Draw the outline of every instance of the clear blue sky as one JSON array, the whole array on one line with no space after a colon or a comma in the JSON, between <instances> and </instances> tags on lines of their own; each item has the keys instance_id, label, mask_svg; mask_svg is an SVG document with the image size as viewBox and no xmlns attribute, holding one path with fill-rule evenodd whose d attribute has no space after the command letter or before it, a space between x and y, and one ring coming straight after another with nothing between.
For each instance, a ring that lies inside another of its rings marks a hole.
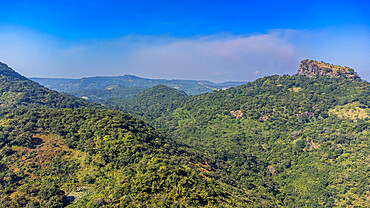
<instances>
[{"instance_id":1,"label":"clear blue sky","mask_svg":"<svg viewBox=\"0 0 370 208\"><path fill-rule=\"evenodd\" d=\"M41 76L72 77L102 75L115 75L131 73L141 76L163 78L190 78L209 79L217 81L230 80L250 80L268 74L293 73L300 58L312 58L352 67L360 67L360 75L365 76L365 60L361 57L369 57L369 50L370 5L369 1L266 1L262 0L240 1L205 0L129 1L95 1L60 0L52 1L0 0L1 9L0 16L0 47L0 61L7 63L20 72L28 76ZM193 68L195 72L189 75L187 68ZM264 51L257 50L260 43ZM350 53L348 58L343 51ZM181 68L179 64L189 66ZM285 59L281 64L278 59Z\"/></svg>"}]
</instances>

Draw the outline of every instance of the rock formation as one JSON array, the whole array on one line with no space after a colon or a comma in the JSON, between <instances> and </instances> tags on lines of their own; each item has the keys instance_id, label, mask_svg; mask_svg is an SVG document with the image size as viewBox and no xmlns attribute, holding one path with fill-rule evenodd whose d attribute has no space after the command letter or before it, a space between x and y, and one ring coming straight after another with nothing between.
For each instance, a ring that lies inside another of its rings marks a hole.
<instances>
[{"instance_id":1,"label":"rock formation","mask_svg":"<svg viewBox=\"0 0 370 208\"><path fill-rule=\"evenodd\" d=\"M315 61L306 59L306 60L301 61L298 71L297 75L303 75L309 77L324 77L322 76L331 77L343 77L352 80L360 80L360 78L354 70L348 67L346 67L338 66L322 62Z\"/></svg>"}]
</instances>

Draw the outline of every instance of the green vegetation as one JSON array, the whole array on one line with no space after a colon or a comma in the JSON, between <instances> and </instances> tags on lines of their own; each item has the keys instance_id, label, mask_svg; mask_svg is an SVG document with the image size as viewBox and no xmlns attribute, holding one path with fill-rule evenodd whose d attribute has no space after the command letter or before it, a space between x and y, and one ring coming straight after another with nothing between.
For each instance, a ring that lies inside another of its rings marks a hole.
<instances>
[{"instance_id":1,"label":"green vegetation","mask_svg":"<svg viewBox=\"0 0 370 208\"><path fill-rule=\"evenodd\" d=\"M126 99L112 98L104 103L108 105L112 108L124 109L123 111L141 118L145 120L152 120L159 117L163 114L167 112L171 111L187 98L186 93L163 85L158 85L154 87L144 91L140 93L136 96Z\"/></svg>"},{"instance_id":2,"label":"green vegetation","mask_svg":"<svg viewBox=\"0 0 370 208\"><path fill-rule=\"evenodd\" d=\"M84 106L95 106L81 99L76 98L70 95L65 94L61 94L55 91L50 90L20 75L7 66L7 65L0 62L0 109L7 108L28 108L39 107L58 108L62 107L67 108L74 108Z\"/></svg>"},{"instance_id":3,"label":"green vegetation","mask_svg":"<svg viewBox=\"0 0 370 208\"><path fill-rule=\"evenodd\" d=\"M71 196L76 196L76 192L82 189L88 192L69 206L76 207L125 206L156 206L160 207L173 205L214 206L230 207L239 206L253 206L261 203L270 204L267 200L257 201L257 192L236 189L232 186L220 182L214 177L212 167L196 153L192 153L187 147L179 145L171 140L167 139L146 124L126 114L110 110L95 110L86 108L78 109L64 109L48 110L44 109L14 110L3 117L1 128L2 180L0 181L2 200L2 204L7 207L18 207L32 204L36 204L42 207L62 207L70 204L66 195L71 192ZM250 168L251 172L256 171Z\"/></svg>"},{"instance_id":4,"label":"green vegetation","mask_svg":"<svg viewBox=\"0 0 370 208\"><path fill-rule=\"evenodd\" d=\"M225 162L230 166L217 172L221 180L241 188L250 188L249 173L244 170L253 157L258 159L265 170L269 170L272 176L272 183L277 183L280 191L276 195L276 203L288 207L303 206L314 207L369 206L370 174L369 158L370 152L369 141L370 135L368 118L364 117L364 113L369 111L369 83L365 81L352 81L342 78L312 78L296 76L274 76L266 77L236 88L189 97L173 106L168 112L154 106L139 109L140 102L123 103L124 109L130 104L132 109L137 109L152 125L166 133L170 137L208 155L215 162L215 166L222 166ZM356 122L338 115L337 110L341 106L354 106L355 112L360 115L356 116ZM161 115L151 119L145 115ZM172 101L160 101L165 104ZM136 100L142 99L136 96ZM262 171L256 175L262 175Z\"/></svg>"},{"instance_id":5,"label":"green vegetation","mask_svg":"<svg viewBox=\"0 0 370 208\"><path fill-rule=\"evenodd\" d=\"M336 115L340 118L345 118L350 119L356 122L358 119L362 119L368 121L370 120L370 108L366 108L368 107L364 105L359 103L360 102L352 102L354 103L349 103L345 105L340 106L336 106L334 109L330 109L328 113Z\"/></svg>"},{"instance_id":6,"label":"green vegetation","mask_svg":"<svg viewBox=\"0 0 370 208\"><path fill-rule=\"evenodd\" d=\"M105 89L88 89L69 92L69 94L94 102L103 103L108 100L113 99L125 99L131 97L132 97L145 90L145 88L139 87L130 87L114 86L110 86Z\"/></svg>"},{"instance_id":7,"label":"green vegetation","mask_svg":"<svg viewBox=\"0 0 370 208\"><path fill-rule=\"evenodd\" d=\"M105 77L91 77L73 80L63 80L55 78L34 78L31 80L38 82L51 89L56 90L60 92L65 92L73 94L78 91L79 97L90 97L93 93L90 91L83 91L94 89L103 90L105 93L110 94L108 87L109 88L113 87L124 88L142 88L147 89L153 87L157 85L164 85L173 88L181 90L185 92L190 95L196 95L204 93L222 89L241 85L247 82L233 82L215 83L207 81L187 80L175 80L157 79L153 79L141 78L136 76L130 75L123 75L125 76ZM122 90L122 95L116 96L122 98L127 96L127 89ZM100 94L103 100L107 97L101 94ZM110 96L109 96L106 98L111 98Z\"/></svg>"},{"instance_id":8,"label":"green vegetation","mask_svg":"<svg viewBox=\"0 0 370 208\"><path fill-rule=\"evenodd\" d=\"M8 87L6 93L14 93L15 98L12 106L2 100L3 107L0 113L0 207L158 207L184 206L189 207L242 207L273 206L273 195L262 190L266 182L257 183L253 186L253 181L269 181L269 176L261 178L257 173L261 172L258 160L252 159L246 171L251 172L249 189L241 189L232 184L219 179L217 171L230 166L217 166L204 155L186 146L167 138L144 122L118 111L104 109L74 108L82 105L94 106L82 100L46 89L6 67L2 74L3 78L1 84ZM165 98L187 97L184 92L173 91L172 96L162 95ZM170 93L173 89L163 86L157 86L157 92L167 89ZM26 100L18 101L19 94L30 97ZM267 184L273 189L272 184Z\"/></svg>"},{"instance_id":9,"label":"green vegetation","mask_svg":"<svg viewBox=\"0 0 370 208\"><path fill-rule=\"evenodd\" d=\"M116 97L124 94L132 96L131 89L118 87L123 93L105 94L105 90L90 90L92 100L101 100L108 107L122 110L93 109L94 105L83 100L46 89L11 70L5 65L1 65L0 72L1 83L0 110L0 207L247 207L370 207L370 124L369 120L370 90L368 82L357 79L353 80L343 77L312 76L268 76L238 87L190 97L183 91L161 85L139 92L133 97Z\"/></svg>"}]
</instances>

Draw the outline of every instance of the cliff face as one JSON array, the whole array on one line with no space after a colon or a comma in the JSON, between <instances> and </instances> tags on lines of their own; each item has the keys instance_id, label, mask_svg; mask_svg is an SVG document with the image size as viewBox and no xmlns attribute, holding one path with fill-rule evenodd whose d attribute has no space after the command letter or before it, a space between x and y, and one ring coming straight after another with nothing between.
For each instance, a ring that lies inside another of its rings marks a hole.
<instances>
[{"instance_id":1,"label":"cliff face","mask_svg":"<svg viewBox=\"0 0 370 208\"><path fill-rule=\"evenodd\" d=\"M360 80L360 78L354 70L348 67L343 67L330 64L326 63L309 60L305 60L301 61L298 71L297 75L303 75L309 77L321 77L325 76L330 77L344 77L351 80Z\"/></svg>"}]
</instances>

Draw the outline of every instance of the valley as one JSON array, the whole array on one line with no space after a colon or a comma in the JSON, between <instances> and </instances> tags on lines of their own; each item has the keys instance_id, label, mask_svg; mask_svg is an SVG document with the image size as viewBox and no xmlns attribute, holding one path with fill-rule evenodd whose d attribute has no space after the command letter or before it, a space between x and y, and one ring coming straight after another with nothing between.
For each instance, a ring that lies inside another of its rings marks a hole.
<instances>
[{"instance_id":1,"label":"valley","mask_svg":"<svg viewBox=\"0 0 370 208\"><path fill-rule=\"evenodd\" d=\"M370 109L370 92L369 83L361 78L352 69L304 59L295 75L276 75L268 76L246 83L216 85L207 81L205 85L197 85L190 81L170 81L158 80L151 84L146 80L132 76L125 76L118 78L93 78L78 80L39 80L57 90L69 93L61 93L47 88L18 74L5 64L0 64L0 130L0 195L1 207L366 207L370 206ZM204 86L213 86L217 90L205 91ZM74 86L79 86L79 91L74 91Z\"/></svg>"}]
</instances>

